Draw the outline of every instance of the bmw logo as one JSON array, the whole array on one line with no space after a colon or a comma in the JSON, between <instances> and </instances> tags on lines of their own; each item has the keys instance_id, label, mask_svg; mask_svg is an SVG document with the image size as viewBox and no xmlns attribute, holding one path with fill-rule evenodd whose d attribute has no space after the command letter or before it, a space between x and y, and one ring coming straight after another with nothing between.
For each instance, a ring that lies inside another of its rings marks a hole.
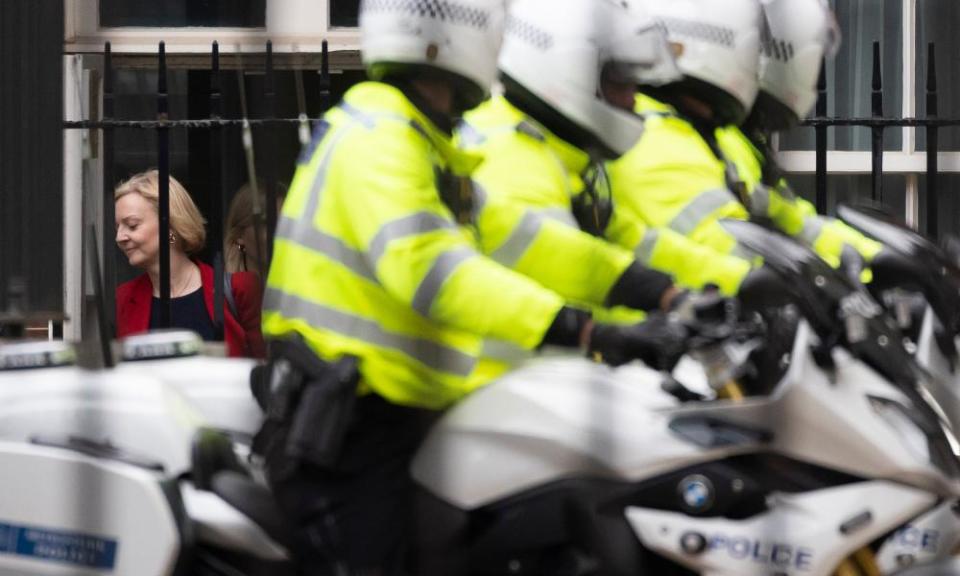
<instances>
[{"instance_id":1,"label":"bmw logo","mask_svg":"<svg viewBox=\"0 0 960 576\"><path fill-rule=\"evenodd\" d=\"M686 532L681 536L680 543L681 550L685 553L692 555L700 554L707 548L707 541L705 536L696 532Z\"/></svg>"},{"instance_id":2,"label":"bmw logo","mask_svg":"<svg viewBox=\"0 0 960 576\"><path fill-rule=\"evenodd\" d=\"M711 481L706 477L702 475L691 475L682 479L678 486L678 490L684 507L689 511L694 512L703 512L709 509L713 505L715 492Z\"/></svg>"}]
</instances>

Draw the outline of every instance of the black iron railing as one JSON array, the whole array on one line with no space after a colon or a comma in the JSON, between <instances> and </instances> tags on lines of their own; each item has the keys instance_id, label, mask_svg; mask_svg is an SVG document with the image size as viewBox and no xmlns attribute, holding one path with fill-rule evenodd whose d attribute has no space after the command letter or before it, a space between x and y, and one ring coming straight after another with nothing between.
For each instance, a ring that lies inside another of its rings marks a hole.
<instances>
[{"instance_id":1,"label":"black iron railing","mask_svg":"<svg viewBox=\"0 0 960 576\"><path fill-rule=\"evenodd\" d=\"M205 119L170 120L169 113L165 43L159 43L157 66L157 116L151 120L121 120L114 117L115 106L113 57L110 42L104 45L103 111L101 120L64 121L63 129L99 129L103 135L103 188L102 217L106 227L115 220L114 189L116 182L114 171L114 131L118 129L155 130L158 147L157 165L159 176L159 222L161 327L170 325L169 198L169 130L208 129L212 131L211 145L212 203L219 213L209 223L211 237L218 241L213 244L214 284L214 321L218 339L223 337L223 296L225 258L221 242L227 210L226 178L224 156L228 147L224 126L242 126L245 130L245 138L251 136L250 130L255 127L260 130L266 144L261 150L265 168L265 215L269 239L273 236L278 216L275 165L275 128L282 125L311 123L319 119L306 117L304 96L300 95L301 113L298 118L276 118L276 93L272 44L266 43L264 97L265 113L263 118L248 119L244 102L243 119L223 119L223 95L218 42L213 42L211 50L210 115ZM320 86L321 113L329 107L331 89L328 45L325 39L322 43ZM105 287L116 286L116 267L112 258L104 258L103 276ZM103 255L114 253L114 237L104 232L102 240ZM109 322L106 333L116 333L112 306L108 306ZM239 76L241 99L245 93L241 72ZM256 174L250 173L248 178L256 189ZM270 241L259 253L269 255ZM252 172L252 162L248 162L248 169ZM255 188L254 203L258 202Z\"/></svg>"},{"instance_id":2,"label":"black iron railing","mask_svg":"<svg viewBox=\"0 0 960 576\"><path fill-rule=\"evenodd\" d=\"M960 118L939 118L938 113L937 79L934 43L929 43L927 52L926 111L924 118L886 118L883 113L882 80L879 42L873 43L871 110L872 116L868 118L839 118L827 117L828 94L824 67L822 67L818 87L818 99L815 117L806 120L803 124L814 128L816 132L816 204L818 212L825 213L827 206L827 130L830 127L851 126L871 128L871 179L872 201L883 202L882 176L883 172L883 138L886 128L903 127L926 127L926 184L925 197L927 205L926 234L935 239L939 237L938 220L938 167L937 158L939 150L938 136L940 127L960 126Z\"/></svg>"},{"instance_id":3,"label":"black iron railing","mask_svg":"<svg viewBox=\"0 0 960 576\"><path fill-rule=\"evenodd\" d=\"M247 130L257 127L267 144L262 150L265 155L275 155L275 128L285 125L300 125L303 135L304 125L319 119L306 117L302 82L297 71L298 98L301 113L298 118L280 118L276 116L276 95L272 43L266 43L264 64L265 84L264 92L265 114L263 118L248 118L244 107L243 119L223 118L222 82L218 44L214 42L211 49L210 113L208 118L171 120L168 116L165 46L161 41L159 46L157 76L157 118L150 120L123 120L114 118L114 94L111 46L107 43L104 50L103 116L101 120L65 121L64 129L99 129L103 132L104 223L112 222L114 217L113 188L114 131L118 129L156 130L158 142L158 167L161 185L160 220L162 324L169 324L169 243L168 183L169 173L169 130L212 130L211 149L213 206L219 209L220 217L211 219L210 230L212 238L221 239L227 203L224 185L226 181L224 156L227 146L225 126L240 126ZM886 129L896 127L926 127L927 184L925 193L928 213L926 233L935 239L939 233L937 222L938 192L938 128L960 125L960 118L939 118L934 43L928 44L925 118L893 118L884 116L879 41L873 44L871 118L828 117L828 94L825 70L820 71L816 115L802 123L816 131L816 207L821 214L827 211L828 131L830 127L866 127L871 129L872 181L872 200L883 201L883 140ZM266 158L265 169L266 223L271 239L277 225L276 190L275 158ZM215 324L222 331L222 292L225 257L219 244L214 247L216 315ZM327 42L323 41L320 75L321 113L331 105L331 88ZM112 258L105 258L104 280L106 286L116 286L116 273ZM103 254L113 251L113 238L104 233ZM255 174L248 174L250 182L256 182ZM244 93L241 74L241 98Z\"/></svg>"}]
</instances>

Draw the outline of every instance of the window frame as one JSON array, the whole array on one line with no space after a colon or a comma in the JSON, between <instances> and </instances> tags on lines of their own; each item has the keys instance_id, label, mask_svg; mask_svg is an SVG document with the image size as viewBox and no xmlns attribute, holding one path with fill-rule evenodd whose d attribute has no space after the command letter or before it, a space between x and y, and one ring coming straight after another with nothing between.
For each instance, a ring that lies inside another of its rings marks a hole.
<instances>
[{"instance_id":1,"label":"window frame","mask_svg":"<svg viewBox=\"0 0 960 576\"><path fill-rule=\"evenodd\" d=\"M274 53L320 53L322 40L328 40L329 51L359 50L360 43L359 30L353 27L330 26L328 2L317 2L313 0L266 0L266 26L261 28L205 27L101 27L99 21L99 0L65 0L65 23L64 54L101 53L105 42L111 42L112 50L117 53L156 53L159 42L164 40L167 53L209 53L212 42L217 39L221 53L261 53L267 40L272 40Z\"/></svg>"},{"instance_id":2,"label":"window frame","mask_svg":"<svg viewBox=\"0 0 960 576\"><path fill-rule=\"evenodd\" d=\"M917 127L902 127L903 134L901 150L885 151L883 155L883 174L905 174L906 184L904 214L906 222L916 228L919 224L920 204L919 200L920 188L919 177L926 172L926 151L917 151ZM903 65L901 118L914 118L917 112L916 102L918 97L916 83L918 72L916 47L917 35L917 14L918 0L903 0L902 11L902 51ZM872 156L870 151L832 151L828 153L827 174L872 174ZM788 173L809 174L816 172L815 150L798 151L779 151L778 156L781 164ZM939 151L937 156L939 173L960 173L960 151Z\"/></svg>"}]
</instances>

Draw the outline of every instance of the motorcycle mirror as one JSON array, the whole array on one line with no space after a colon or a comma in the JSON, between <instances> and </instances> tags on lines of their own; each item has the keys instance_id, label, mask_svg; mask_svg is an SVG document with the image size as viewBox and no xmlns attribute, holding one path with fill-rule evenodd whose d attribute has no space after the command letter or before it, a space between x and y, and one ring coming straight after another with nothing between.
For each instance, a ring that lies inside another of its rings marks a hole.
<instances>
[{"instance_id":1,"label":"motorcycle mirror","mask_svg":"<svg viewBox=\"0 0 960 576\"><path fill-rule=\"evenodd\" d=\"M945 268L956 277L960 277L960 260L956 256L951 257L943 250L928 239L890 215L885 211L872 206L861 206L855 207L840 205L837 209L837 215L842 221L866 235L882 243L889 248L914 259L919 259L929 266L935 269Z\"/></svg>"},{"instance_id":2,"label":"motorcycle mirror","mask_svg":"<svg viewBox=\"0 0 960 576\"><path fill-rule=\"evenodd\" d=\"M764 265L782 277L790 292L788 296L796 305L823 341L833 341L833 334L836 330L834 311L842 297L856 289L844 276L832 268L807 247L775 230L754 222L725 219L720 223L744 247L762 257Z\"/></svg>"},{"instance_id":3,"label":"motorcycle mirror","mask_svg":"<svg viewBox=\"0 0 960 576\"><path fill-rule=\"evenodd\" d=\"M952 234L945 234L941 242L941 248L945 254L954 264L958 268L960 268L960 238Z\"/></svg>"},{"instance_id":4,"label":"motorcycle mirror","mask_svg":"<svg viewBox=\"0 0 960 576\"><path fill-rule=\"evenodd\" d=\"M953 360L957 355L951 336L959 329L957 313L960 308L960 297L956 283L944 278L944 274L960 280L960 267L956 256L951 257L947 252L926 238L882 211L868 206L855 208L841 205L838 209L838 216L849 225L883 243L888 251L903 263L892 262L896 271L893 275L898 282L915 280L949 334L949 339L938 338L941 349ZM953 247L960 252L960 246L954 238Z\"/></svg>"}]
</instances>

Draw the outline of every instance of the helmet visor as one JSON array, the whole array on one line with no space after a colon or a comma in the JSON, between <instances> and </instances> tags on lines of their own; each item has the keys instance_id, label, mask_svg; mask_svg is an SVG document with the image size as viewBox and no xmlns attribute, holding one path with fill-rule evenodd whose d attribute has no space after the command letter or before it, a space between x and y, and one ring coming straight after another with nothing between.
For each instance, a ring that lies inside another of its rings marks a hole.
<instances>
[{"instance_id":1,"label":"helmet visor","mask_svg":"<svg viewBox=\"0 0 960 576\"><path fill-rule=\"evenodd\" d=\"M826 19L824 35L824 54L825 58L830 59L834 58L837 54L841 45L842 37L842 33L834 13L825 5L826 13Z\"/></svg>"},{"instance_id":2,"label":"helmet visor","mask_svg":"<svg viewBox=\"0 0 960 576\"><path fill-rule=\"evenodd\" d=\"M676 64L673 52L662 29L653 25L635 31L630 35L611 44L607 62L604 63L604 69L612 79L630 84L658 86L676 81L682 76Z\"/></svg>"}]
</instances>

